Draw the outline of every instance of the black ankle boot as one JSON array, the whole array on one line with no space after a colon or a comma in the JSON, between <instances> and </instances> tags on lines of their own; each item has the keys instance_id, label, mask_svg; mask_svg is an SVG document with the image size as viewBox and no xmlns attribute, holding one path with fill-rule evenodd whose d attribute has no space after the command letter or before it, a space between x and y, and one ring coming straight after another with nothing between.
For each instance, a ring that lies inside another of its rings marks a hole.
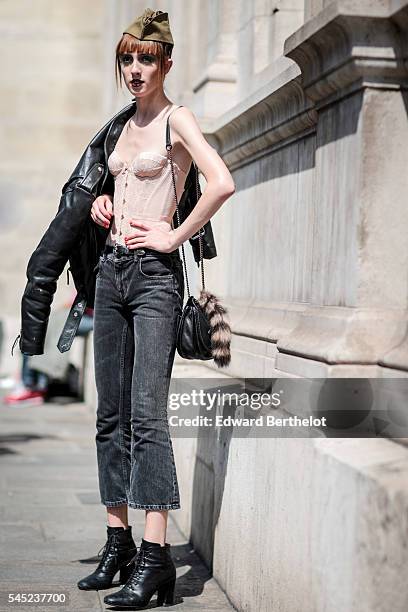
<instances>
[{"instance_id":1,"label":"black ankle boot","mask_svg":"<svg viewBox=\"0 0 408 612\"><path fill-rule=\"evenodd\" d=\"M127 607L132 607L134 606L143 607L147 606L150 600L156 591L158 592L157 602L157 606L173 603L176 578L176 569L170 553L170 544L166 543L163 547L157 543L152 543L142 539L142 543L136 560L136 564L128 580L125 585L121 590L104 597L104 603L112 606Z\"/></svg>"},{"instance_id":2,"label":"black ankle boot","mask_svg":"<svg viewBox=\"0 0 408 612\"><path fill-rule=\"evenodd\" d=\"M133 560L137 552L137 548L132 536L131 525L126 529L107 526L107 541L104 548L101 560L94 572L77 583L78 589L89 590L96 590L109 588L111 586L116 573L120 570L120 583L123 584L127 581L135 565Z\"/></svg>"}]
</instances>

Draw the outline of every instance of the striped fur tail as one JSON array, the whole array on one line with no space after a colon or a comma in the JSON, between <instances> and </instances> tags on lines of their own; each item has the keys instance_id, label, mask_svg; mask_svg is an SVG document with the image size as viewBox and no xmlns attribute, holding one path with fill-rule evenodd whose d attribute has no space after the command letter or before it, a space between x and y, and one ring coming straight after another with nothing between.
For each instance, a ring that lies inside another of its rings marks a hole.
<instances>
[{"instance_id":1,"label":"striped fur tail","mask_svg":"<svg viewBox=\"0 0 408 612\"><path fill-rule=\"evenodd\" d=\"M230 325L226 317L228 313L227 309L221 305L217 297L213 294L205 290L201 290L198 301L209 321L211 328L211 334L212 354L215 362L218 367L225 367L230 364L231 356L230 346L232 333Z\"/></svg>"}]
</instances>

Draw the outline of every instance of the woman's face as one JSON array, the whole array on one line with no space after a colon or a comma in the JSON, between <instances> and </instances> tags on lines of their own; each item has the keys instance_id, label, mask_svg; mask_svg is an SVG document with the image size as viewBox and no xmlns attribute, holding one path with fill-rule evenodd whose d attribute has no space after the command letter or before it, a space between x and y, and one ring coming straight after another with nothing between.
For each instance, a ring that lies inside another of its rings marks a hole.
<instances>
[{"instance_id":1,"label":"woman's face","mask_svg":"<svg viewBox=\"0 0 408 612\"><path fill-rule=\"evenodd\" d=\"M124 53L119 56L122 74L127 88L133 96L141 97L152 91L162 84L158 82L158 59L156 55L149 53L133 52L135 53ZM169 69L167 67L166 74Z\"/></svg>"}]
</instances>

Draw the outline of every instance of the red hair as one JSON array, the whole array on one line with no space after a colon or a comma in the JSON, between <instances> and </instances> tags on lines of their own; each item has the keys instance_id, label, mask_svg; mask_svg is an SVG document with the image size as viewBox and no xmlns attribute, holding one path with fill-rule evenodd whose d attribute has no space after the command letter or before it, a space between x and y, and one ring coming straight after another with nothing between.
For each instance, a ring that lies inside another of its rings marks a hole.
<instances>
[{"instance_id":1,"label":"red hair","mask_svg":"<svg viewBox=\"0 0 408 612\"><path fill-rule=\"evenodd\" d=\"M122 86L122 75L120 61L120 55L127 53L148 53L156 55L158 59L158 80L162 82L164 81L165 73L165 61L167 57L171 57L173 46L169 43L163 43L158 41L140 40L129 34L125 33L117 44L116 51L115 74L116 82L117 86L120 81L120 86Z\"/></svg>"}]
</instances>

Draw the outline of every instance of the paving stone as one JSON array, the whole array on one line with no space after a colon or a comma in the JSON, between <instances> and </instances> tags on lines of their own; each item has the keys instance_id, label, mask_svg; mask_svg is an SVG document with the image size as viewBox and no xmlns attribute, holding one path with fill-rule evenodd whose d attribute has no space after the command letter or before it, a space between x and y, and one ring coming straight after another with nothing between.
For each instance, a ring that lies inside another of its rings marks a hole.
<instances>
[{"instance_id":1,"label":"paving stone","mask_svg":"<svg viewBox=\"0 0 408 612\"><path fill-rule=\"evenodd\" d=\"M44 539L30 542L30 548L28 552L27 547L27 541L18 540L14 540L7 552L7 560L22 561L30 560L34 563L39 563L44 562L45 564L56 563L80 563L79 559L88 558L91 556L95 556L100 548L104 543L104 539L99 538L82 540L47 540Z\"/></svg>"},{"instance_id":2,"label":"paving stone","mask_svg":"<svg viewBox=\"0 0 408 612\"><path fill-rule=\"evenodd\" d=\"M84 505L89 505L100 504L100 497L99 492L93 491L91 492L78 492L76 495L80 503Z\"/></svg>"},{"instance_id":3,"label":"paving stone","mask_svg":"<svg viewBox=\"0 0 408 612\"><path fill-rule=\"evenodd\" d=\"M73 489L78 491L83 490L89 492L96 487L95 475L87 477L77 477L75 478L70 475L69 480L60 478L59 479L55 478L44 478L44 471L42 470L41 475L33 479L21 477L18 478L18 484L12 477L3 479L0 482L0 489L11 488L15 490L24 490L33 488L37 489L46 488L54 490L63 486L64 490Z\"/></svg>"},{"instance_id":4,"label":"paving stone","mask_svg":"<svg viewBox=\"0 0 408 612\"><path fill-rule=\"evenodd\" d=\"M6 521L20 522L21 521L42 521L46 516L51 520L61 520L63 515L63 520L68 522L81 521L85 522L104 521L106 517L106 512L103 506L93 506L92 515L90 514L89 507L79 504L75 506L65 506L51 505L51 499L47 505L33 505L31 506L26 503L24 505L11 503L0 507L0 516Z\"/></svg>"},{"instance_id":5,"label":"paving stone","mask_svg":"<svg viewBox=\"0 0 408 612\"><path fill-rule=\"evenodd\" d=\"M9 489L3 492L2 499L2 503L10 503L17 506L21 506L28 503L36 506L40 506L46 504L52 499L52 506L71 506L80 505L80 501L74 492L61 489L49 489L51 488L41 489L38 488L34 490L30 489L26 490L22 489L17 490Z\"/></svg>"},{"instance_id":6,"label":"paving stone","mask_svg":"<svg viewBox=\"0 0 408 612\"><path fill-rule=\"evenodd\" d=\"M53 520L44 520L41 525L47 541L53 540L60 541L96 540L101 542L101 546L106 536L106 529L105 524L101 521L90 520L86 522L76 521L64 522Z\"/></svg>"},{"instance_id":7,"label":"paving stone","mask_svg":"<svg viewBox=\"0 0 408 612\"><path fill-rule=\"evenodd\" d=\"M44 612L55 610L74 612L99 612L111 609L103 603L104 595L120 587L117 583L110 589L98 592L79 591L76 586L77 581L93 571L99 559L97 555L106 540L106 509L100 502L97 478L96 450L94 441L95 429L95 416L82 404L46 405L15 408L0 406L2 425L0 441L0 592L66 592L69 596L69 605L35 607L31 605L29 609ZM172 553L177 569L176 598L175 610L188 611L198 610L220 612L233 609L224 593L178 530L169 513L167 540L172 543ZM144 531L145 511L129 509L129 519L135 540L139 546ZM27 606L5 606L0 600L0 612L27 610ZM156 607L155 595L147 608Z\"/></svg>"},{"instance_id":8,"label":"paving stone","mask_svg":"<svg viewBox=\"0 0 408 612\"><path fill-rule=\"evenodd\" d=\"M40 524L22 524L10 522L2 522L0 525L0 543L6 543L12 546L15 540L21 540L33 542L38 541L44 541L45 535Z\"/></svg>"},{"instance_id":9,"label":"paving stone","mask_svg":"<svg viewBox=\"0 0 408 612\"><path fill-rule=\"evenodd\" d=\"M90 566L85 569L77 564L70 564L66 562L52 564L41 561L35 563L28 559L25 563L18 559L18 562L8 563L0 562L0 572L2 588L4 584L13 581L18 584L25 582L31 584L32 590L39 583L49 584L50 583L66 587L73 587L81 577L92 570L88 570Z\"/></svg>"}]
</instances>

